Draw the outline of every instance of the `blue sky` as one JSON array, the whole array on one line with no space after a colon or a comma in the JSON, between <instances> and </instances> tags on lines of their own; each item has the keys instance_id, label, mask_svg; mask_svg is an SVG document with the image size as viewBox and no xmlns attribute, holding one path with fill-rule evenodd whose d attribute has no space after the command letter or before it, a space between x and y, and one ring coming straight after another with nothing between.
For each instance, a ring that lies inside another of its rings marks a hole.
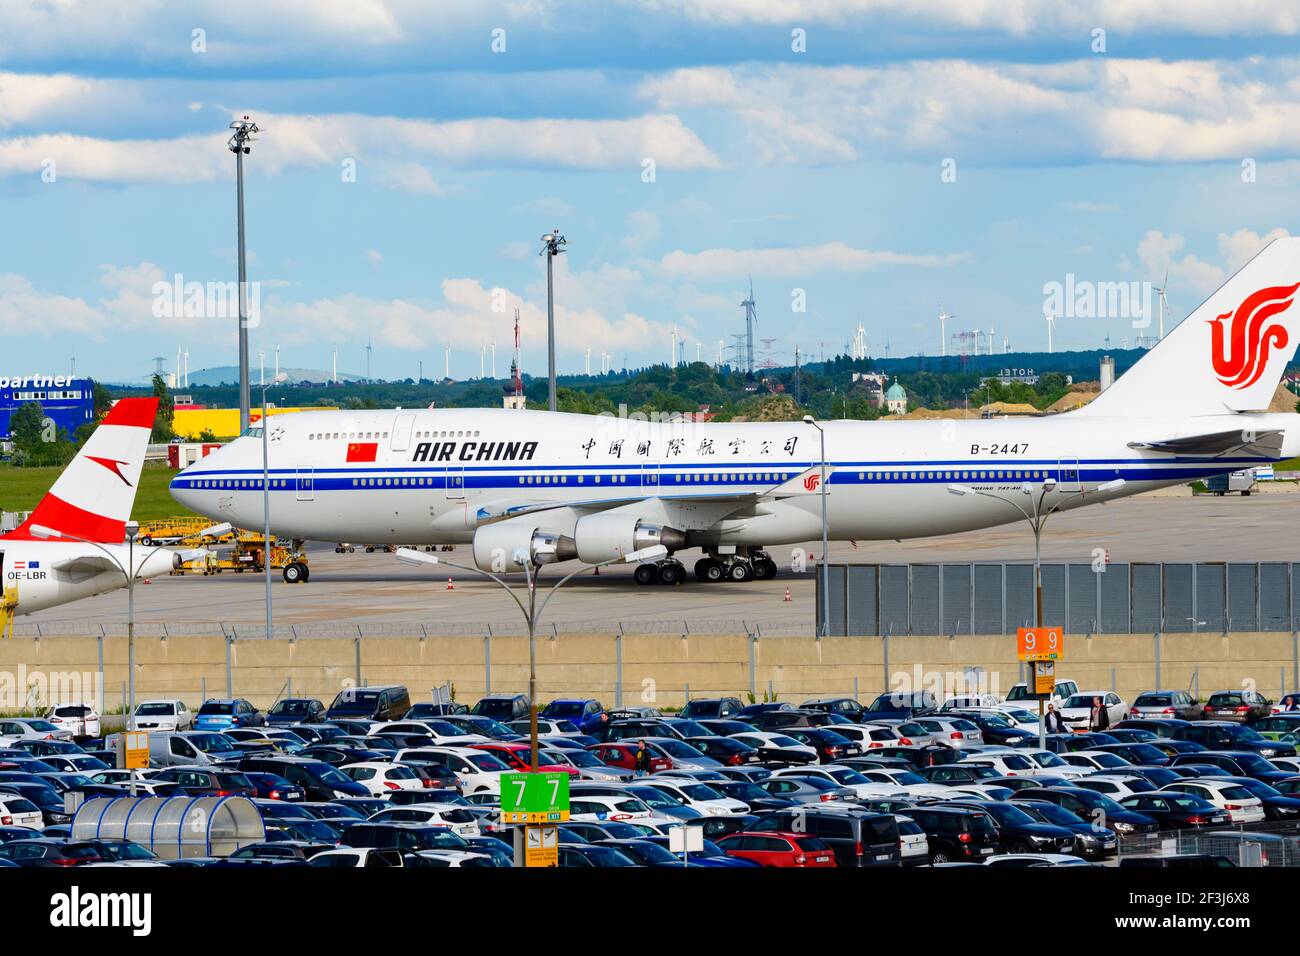
<instances>
[{"instance_id":1,"label":"blue sky","mask_svg":"<svg viewBox=\"0 0 1300 956\"><path fill-rule=\"evenodd\" d=\"M368 337L377 376L440 372L448 343L453 377L477 376L481 347L496 341L498 373L505 374L514 308L522 310L525 368L543 372L545 284L537 237L558 226L571 242L557 275L560 370L582 371L586 348L619 366L668 361L673 327L683 335L685 358L711 357L743 327L740 305L752 272L762 336L774 338L773 359L839 352L861 322L871 354L938 353L940 308L956 315L947 331L992 328L1016 350L1046 347L1043 285L1073 276L1089 282L1161 282L1167 269L1170 313L1183 317L1269 238L1287 232L1300 202L1300 16L1275 3L974 0L950 6L890 0L516 0L502 3L371 0L22 3L0 0L0 208L0 339L9 372L77 370L116 382L138 378L184 346L192 369L233 363L237 338L230 318L155 316L156 284L235 278L233 157L224 147L231 118L250 113L265 129L247 162L250 279L261 284L252 359L279 346L284 365L325 368L337 347L341 371L363 371ZM1058 319L1056 348L1093 348L1137 335L1128 316Z\"/></svg>"}]
</instances>

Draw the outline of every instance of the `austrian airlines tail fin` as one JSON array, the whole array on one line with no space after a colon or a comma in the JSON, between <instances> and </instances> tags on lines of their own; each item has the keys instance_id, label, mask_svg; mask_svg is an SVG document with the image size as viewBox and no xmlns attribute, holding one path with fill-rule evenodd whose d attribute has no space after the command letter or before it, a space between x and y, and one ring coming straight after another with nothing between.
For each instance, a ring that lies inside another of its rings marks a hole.
<instances>
[{"instance_id":1,"label":"austrian airlines tail fin","mask_svg":"<svg viewBox=\"0 0 1300 956\"><path fill-rule=\"evenodd\" d=\"M1283 237L1271 242L1148 352L1098 398L1074 414L1085 416L1194 416L1267 409L1300 338L1300 305L1294 301L1300 288L1300 237Z\"/></svg>"},{"instance_id":2,"label":"austrian airlines tail fin","mask_svg":"<svg viewBox=\"0 0 1300 956\"><path fill-rule=\"evenodd\" d=\"M157 397L122 399L116 403L25 522L6 538L33 540L30 528L35 525L51 528L71 539L120 544L124 539L126 522L130 515L158 403Z\"/></svg>"}]
</instances>

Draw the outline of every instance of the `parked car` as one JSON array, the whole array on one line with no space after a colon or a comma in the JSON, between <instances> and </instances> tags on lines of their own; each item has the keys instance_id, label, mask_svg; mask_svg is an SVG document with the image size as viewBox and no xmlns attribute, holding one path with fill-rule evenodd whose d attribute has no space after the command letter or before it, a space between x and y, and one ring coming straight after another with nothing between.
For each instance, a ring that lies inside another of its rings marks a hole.
<instances>
[{"instance_id":1,"label":"parked car","mask_svg":"<svg viewBox=\"0 0 1300 956\"><path fill-rule=\"evenodd\" d=\"M1227 813L1232 824L1264 821L1266 817L1263 801L1240 783L1220 780L1216 778L1199 778L1172 784L1154 793L1187 794L1205 801Z\"/></svg>"},{"instance_id":2,"label":"parked car","mask_svg":"<svg viewBox=\"0 0 1300 956\"><path fill-rule=\"evenodd\" d=\"M1133 718L1171 718L1190 721L1200 719L1203 715L1203 707L1197 703L1187 691L1177 690L1144 691L1135 698L1128 715Z\"/></svg>"},{"instance_id":3,"label":"parked car","mask_svg":"<svg viewBox=\"0 0 1300 956\"><path fill-rule=\"evenodd\" d=\"M826 697L808 700L800 705L800 709L811 710L817 710L840 716L851 722L858 722L862 720L865 712L864 706L858 701L851 697Z\"/></svg>"},{"instance_id":4,"label":"parked car","mask_svg":"<svg viewBox=\"0 0 1300 956\"><path fill-rule=\"evenodd\" d=\"M201 767L168 767L150 775L150 780L174 783L190 796L241 796L250 798L257 795L256 788L242 772Z\"/></svg>"},{"instance_id":5,"label":"parked car","mask_svg":"<svg viewBox=\"0 0 1300 956\"><path fill-rule=\"evenodd\" d=\"M1119 799L1121 806L1155 819L1161 830L1195 829L1228 825L1231 821L1228 810L1218 807L1201 796L1191 793L1163 792L1135 794Z\"/></svg>"},{"instance_id":6,"label":"parked car","mask_svg":"<svg viewBox=\"0 0 1300 956\"><path fill-rule=\"evenodd\" d=\"M956 801L944 805L983 811L995 821L998 833L998 852L1016 854L1045 853L1070 854L1076 853L1078 842L1073 831L1060 825L1045 823L1028 814L1014 803L1007 801Z\"/></svg>"},{"instance_id":7,"label":"parked car","mask_svg":"<svg viewBox=\"0 0 1300 956\"><path fill-rule=\"evenodd\" d=\"M926 833L932 865L956 861L978 861L995 853L999 844L999 831L993 818L981 810L937 805L927 805L911 811L909 816Z\"/></svg>"},{"instance_id":8,"label":"parked car","mask_svg":"<svg viewBox=\"0 0 1300 956\"><path fill-rule=\"evenodd\" d=\"M920 714L932 713L938 708L934 695L927 691L891 692L879 695L864 711L858 719L862 721L873 721L879 718L893 717L907 719Z\"/></svg>"},{"instance_id":9,"label":"parked car","mask_svg":"<svg viewBox=\"0 0 1300 956\"><path fill-rule=\"evenodd\" d=\"M757 815L757 821L749 825L748 831L756 833L783 832L803 833L818 838L830 847L839 866L857 868L901 865L899 823L892 814L876 813L848 805L837 807L822 805L762 812Z\"/></svg>"},{"instance_id":10,"label":"parked car","mask_svg":"<svg viewBox=\"0 0 1300 956\"><path fill-rule=\"evenodd\" d=\"M1266 717L1249 724L1249 728L1266 739L1283 742L1289 742L1290 737L1300 731L1300 712L1284 712Z\"/></svg>"},{"instance_id":11,"label":"parked car","mask_svg":"<svg viewBox=\"0 0 1300 956\"><path fill-rule=\"evenodd\" d=\"M258 727L266 724L266 717L248 700L241 698L206 700L200 708L194 721L195 729L203 731L218 731L238 727Z\"/></svg>"},{"instance_id":12,"label":"parked car","mask_svg":"<svg viewBox=\"0 0 1300 956\"><path fill-rule=\"evenodd\" d=\"M721 697L719 698L695 698L688 701L679 713L681 717L698 720L706 718L711 719L719 719L734 718L743 708L741 701L734 697Z\"/></svg>"},{"instance_id":13,"label":"parked car","mask_svg":"<svg viewBox=\"0 0 1300 956\"><path fill-rule=\"evenodd\" d=\"M300 757L255 755L243 757L236 766L243 772L250 771L275 774L302 788L309 800L331 800L337 797L357 797L370 796L369 790L327 763Z\"/></svg>"},{"instance_id":14,"label":"parked car","mask_svg":"<svg viewBox=\"0 0 1300 956\"><path fill-rule=\"evenodd\" d=\"M1259 720L1272 714L1272 701L1257 692L1248 690L1236 690L1234 691L1221 691L1210 695L1203 709L1203 719L1246 723Z\"/></svg>"},{"instance_id":15,"label":"parked car","mask_svg":"<svg viewBox=\"0 0 1300 956\"><path fill-rule=\"evenodd\" d=\"M73 740L71 731L57 726L42 718L22 717L2 717L0 721L0 747L10 747L18 740Z\"/></svg>"},{"instance_id":16,"label":"parked car","mask_svg":"<svg viewBox=\"0 0 1300 956\"><path fill-rule=\"evenodd\" d=\"M605 764L631 771L636 771L637 744L633 741L619 741L598 744L589 749ZM673 763L668 757L653 753L650 759L650 772L655 773L672 768Z\"/></svg>"},{"instance_id":17,"label":"parked car","mask_svg":"<svg viewBox=\"0 0 1300 956\"><path fill-rule=\"evenodd\" d=\"M551 701L539 712L539 716L551 720L566 720L572 722L582 734L592 734L608 723L609 717L603 705L595 698L562 698Z\"/></svg>"},{"instance_id":18,"label":"parked car","mask_svg":"<svg viewBox=\"0 0 1300 956\"><path fill-rule=\"evenodd\" d=\"M1242 723L1214 720L1206 720L1188 724L1176 732L1175 739L1195 741L1210 750L1231 751L1250 750L1264 757L1285 756L1296 756L1296 749L1293 745L1265 738L1250 727ZM1201 758L1203 753L1181 754L1171 760L1173 764L1189 762L1187 758Z\"/></svg>"},{"instance_id":19,"label":"parked car","mask_svg":"<svg viewBox=\"0 0 1300 956\"><path fill-rule=\"evenodd\" d=\"M530 717L530 705L529 698L523 694L491 695L480 699L470 709L470 714L487 716L503 723Z\"/></svg>"},{"instance_id":20,"label":"parked car","mask_svg":"<svg viewBox=\"0 0 1300 956\"><path fill-rule=\"evenodd\" d=\"M728 855L752 861L764 867L793 867L797 868L836 867L835 854L825 841L818 837L805 833L774 831L760 833L747 831L729 835L717 841L718 847Z\"/></svg>"},{"instance_id":21,"label":"parked car","mask_svg":"<svg viewBox=\"0 0 1300 956\"><path fill-rule=\"evenodd\" d=\"M301 723L311 723L326 720L326 708L320 700L312 698L283 698L275 703L266 713L266 724L270 726L288 726Z\"/></svg>"},{"instance_id":22,"label":"parked car","mask_svg":"<svg viewBox=\"0 0 1300 956\"><path fill-rule=\"evenodd\" d=\"M400 685L377 685L347 688L336 695L326 714L326 720L333 722L340 720L395 721L401 719L412 707L407 687Z\"/></svg>"},{"instance_id":23,"label":"parked car","mask_svg":"<svg viewBox=\"0 0 1300 956\"><path fill-rule=\"evenodd\" d=\"M194 716L182 699L152 699L139 702L129 720L127 730L167 731L175 732L193 729Z\"/></svg>"},{"instance_id":24,"label":"parked car","mask_svg":"<svg viewBox=\"0 0 1300 956\"><path fill-rule=\"evenodd\" d=\"M1108 727L1118 723L1128 717L1128 706L1116 693L1105 691L1080 691L1072 695L1060 704L1058 708L1062 718L1071 728L1086 731L1103 731ZM1092 711L1097 701L1101 701L1107 716L1104 724L1097 726L1093 725Z\"/></svg>"},{"instance_id":25,"label":"parked car","mask_svg":"<svg viewBox=\"0 0 1300 956\"><path fill-rule=\"evenodd\" d=\"M57 728L69 731L75 741L99 737L101 733L101 717L92 705L84 703L66 703L52 706L45 718Z\"/></svg>"}]
</instances>

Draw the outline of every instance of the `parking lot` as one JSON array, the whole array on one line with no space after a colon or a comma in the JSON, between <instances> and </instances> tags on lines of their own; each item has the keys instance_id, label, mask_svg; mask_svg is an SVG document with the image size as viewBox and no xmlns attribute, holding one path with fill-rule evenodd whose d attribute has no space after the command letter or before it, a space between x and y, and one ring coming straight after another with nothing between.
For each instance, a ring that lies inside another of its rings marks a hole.
<instances>
[{"instance_id":1,"label":"parking lot","mask_svg":"<svg viewBox=\"0 0 1300 956\"><path fill-rule=\"evenodd\" d=\"M0 718L0 867L138 867L492 868L517 865L516 787L534 773L554 786L549 806L550 864L563 868L648 867L747 868L1300 866L1300 695L1273 701L1251 691L1220 691L1196 702L1180 692L1152 691L1130 700L1061 683L1041 747L1036 704L1025 689L938 701L925 692L883 695L865 705L850 698L809 700L798 705L697 698L673 714L642 707L610 712L595 698L548 700L538 714L535 764L528 699L518 694L483 698L474 704L415 702L402 686L352 688L331 701L283 697L264 714L243 699L211 699L194 711L178 700L140 701L126 733L103 734L101 717L85 706L63 705L42 718Z\"/></svg>"}]
</instances>

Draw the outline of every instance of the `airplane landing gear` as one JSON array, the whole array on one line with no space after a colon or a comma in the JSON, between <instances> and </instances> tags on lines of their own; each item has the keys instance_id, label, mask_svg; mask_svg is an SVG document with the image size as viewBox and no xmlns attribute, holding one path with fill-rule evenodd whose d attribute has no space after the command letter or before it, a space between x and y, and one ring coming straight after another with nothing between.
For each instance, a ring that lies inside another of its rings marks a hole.
<instances>
[{"instance_id":1,"label":"airplane landing gear","mask_svg":"<svg viewBox=\"0 0 1300 956\"><path fill-rule=\"evenodd\" d=\"M663 584L668 585L674 585L683 583L686 576L684 566L674 558L668 558L657 562L638 564L634 571L634 580L639 585Z\"/></svg>"},{"instance_id":2,"label":"airplane landing gear","mask_svg":"<svg viewBox=\"0 0 1300 956\"><path fill-rule=\"evenodd\" d=\"M694 573L697 580L705 582L715 582L723 580L725 576L726 566L720 561L712 557L705 557L697 561L694 567Z\"/></svg>"}]
</instances>

